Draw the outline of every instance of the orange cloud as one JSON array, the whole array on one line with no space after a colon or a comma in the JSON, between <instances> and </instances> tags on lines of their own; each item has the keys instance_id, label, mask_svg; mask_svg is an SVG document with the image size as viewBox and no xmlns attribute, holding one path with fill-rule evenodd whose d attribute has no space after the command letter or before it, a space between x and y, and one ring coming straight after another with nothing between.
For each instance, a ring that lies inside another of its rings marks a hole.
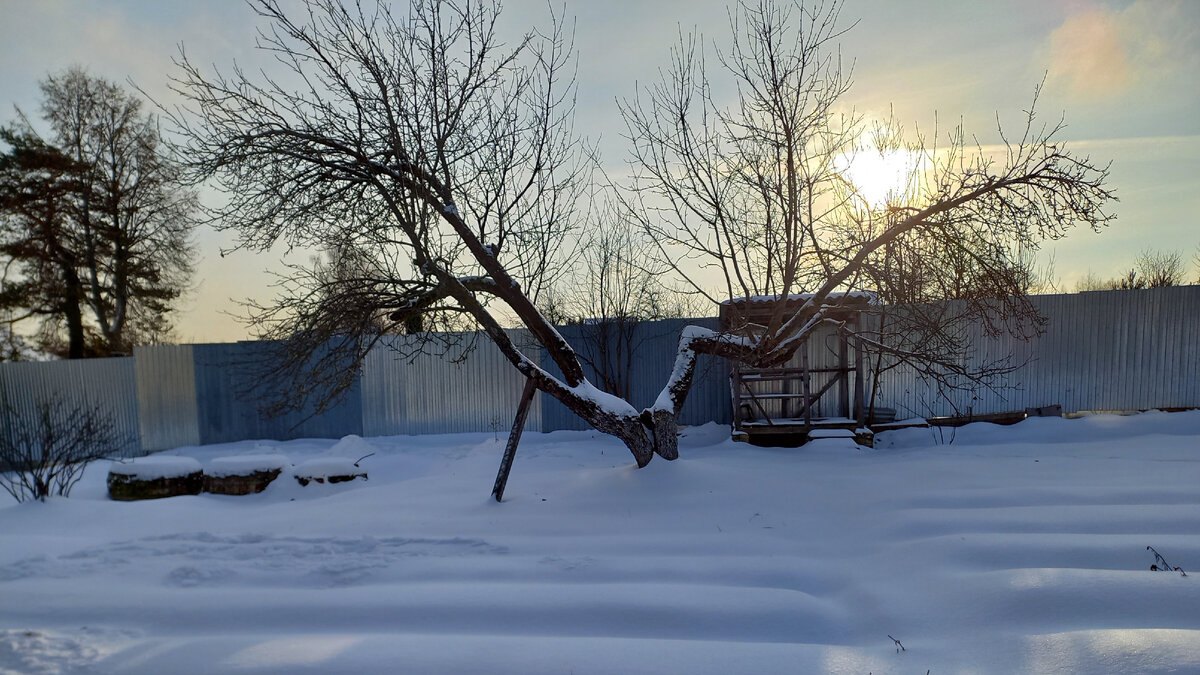
<instances>
[{"instance_id":1,"label":"orange cloud","mask_svg":"<svg viewBox=\"0 0 1200 675\"><path fill-rule=\"evenodd\" d=\"M1049 36L1049 77L1051 81L1063 85L1071 94L1085 98L1110 98L1124 93L1135 79L1130 53L1118 15L1106 9L1094 8L1073 14Z\"/></svg>"},{"instance_id":2,"label":"orange cloud","mask_svg":"<svg viewBox=\"0 0 1200 675\"><path fill-rule=\"evenodd\" d=\"M1088 4L1068 17L1049 37L1044 46L1045 65L1051 84L1078 98L1093 100L1107 100L1124 95L1133 95L1135 87L1142 90L1139 96L1146 95L1150 88L1193 78L1200 64L1200 3L1194 0L1136 0L1120 10Z\"/></svg>"}]
</instances>

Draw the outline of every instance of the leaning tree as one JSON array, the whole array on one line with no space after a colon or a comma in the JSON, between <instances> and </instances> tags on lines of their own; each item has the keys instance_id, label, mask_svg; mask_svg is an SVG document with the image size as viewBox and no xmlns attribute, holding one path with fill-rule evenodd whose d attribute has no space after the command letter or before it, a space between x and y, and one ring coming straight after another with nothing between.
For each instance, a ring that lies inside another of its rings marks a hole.
<instances>
[{"instance_id":1,"label":"leaning tree","mask_svg":"<svg viewBox=\"0 0 1200 675\"><path fill-rule=\"evenodd\" d=\"M644 103L625 106L640 172L626 205L660 245L661 260L709 293L689 263L725 270L724 297L814 290L802 313L726 334L694 327L684 330L675 367L655 404L643 411L589 384L577 354L538 308L539 297L568 269L572 237L584 218L588 153L573 134L571 52L559 18L507 45L498 38L498 2L415 0L401 13L384 4L310 0L293 16L275 0L251 1L266 23L258 41L280 67L273 73L203 71L183 56L175 88L187 100L173 115L185 140L194 180L211 180L227 197L211 214L213 223L238 233L240 247L262 251L277 243L338 252L355 263L337 275L301 266L285 275L279 299L252 312L262 336L286 339L289 357L275 372L304 374L304 382L344 386L379 337L420 315L464 318L482 330L534 387L553 396L597 429L621 438L641 467L658 455L677 457L677 420L700 352L761 364L784 361L826 317L834 292L875 280L882 248L918 233L952 243L986 268L1007 264L1006 248L1015 233L1053 235L1076 221L1101 224L1104 172L1063 152L1049 135L1028 135L997 162L956 157L933 174L923 202L875 214L844 214L830 200L839 184L833 156L854 131L833 112L848 83L823 49L836 35L833 12L798 11L799 23L768 5L734 11L735 46L722 59L723 70L743 82L741 103L728 111L713 104L699 60L682 53ZM548 356L561 376L524 354L504 325L518 325Z\"/></svg>"},{"instance_id":2,"label":"leaning tree","mask_svg":"<svg viewBox=\"0 0 1200 675\"><path fill-rule=\"evenodd\" d=\"M681 38L660 81L620 106L633 143L632 176L627 186L626 206L683 284L714 301L750 297L769 319L752 324L730 309L730 336L695 330L683 337L673 377L656 406L674 414L680 410L697 353L716 353L758 368L785 363L818 327L831 324L885 369L905 365L936 384L939 391L995 385L1018 364L1005 356L978 364L969 359L972 335L982 326L986 334L1008 333L1028 338L1040 331L1042 320L1026 296L1037 278L1033 262L1039 241L1060 237L1080 223L1098 230L1113 218L1103 207L1114 195L1106 186L1108 168L1068 153L1059 140L1064 124L1041 125L1035 113L1037 91L1016 137L998 125L999 142L988 148L965 134L962 126L909 139L894 120L868 126L841 102L852 82L837 47L841 2L742 2L730 12L731 42L710 61L697 37ZM855 163L883 158L904 175L886 195L870 195L853 181ZM888 307L860 327L834 319L849 290L869 291ZM724 104L731 91L738 93L733 105Z\"/></svg>"}]
</instances>

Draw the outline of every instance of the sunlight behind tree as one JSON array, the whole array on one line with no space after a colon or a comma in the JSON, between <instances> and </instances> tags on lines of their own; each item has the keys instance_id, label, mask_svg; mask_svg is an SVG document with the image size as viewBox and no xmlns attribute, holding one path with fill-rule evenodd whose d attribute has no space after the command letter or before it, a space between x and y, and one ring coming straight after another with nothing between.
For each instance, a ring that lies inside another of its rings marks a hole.
<instances>
[{"instance_id":1,"label":"sunlight behind tree","mask_svg":"<svg viewBox=\"0 0 1200 675\"><path fill-rule=\"evenodd\" d=\"M910 150L891 148L881 148L868 146L853 153L838 155L835 159L835 168L847 182L851 191L852 201L873 209L895 204L903 204L910 201L916 188L918 172L929 164L921 155Z\"/></svg>"}]
</instances>

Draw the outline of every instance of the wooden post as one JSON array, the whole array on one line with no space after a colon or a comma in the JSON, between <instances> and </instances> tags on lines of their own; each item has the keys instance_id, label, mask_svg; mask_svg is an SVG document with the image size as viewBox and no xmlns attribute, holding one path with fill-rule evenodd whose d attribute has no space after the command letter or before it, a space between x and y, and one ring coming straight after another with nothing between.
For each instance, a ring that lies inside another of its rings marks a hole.
<instances>
[{"instance_id":1,"label":"wooden post","mask_svg":"<svg viewBox=\"0 0 1200 675\"><path fill-rule=\"evenodd\" d=\"M854 417L859 426L864 426L867 421L866 416L864 382L865 378L864 357L861 341L855 344L855 364L854 407L855 413ZM857 312L854 319L855 333L861 331L861 322L862 312Z\"/></svg>"},{"instance_id":2,"label":"wooden post","mask_svg":"<svg viewBox=\"0 0 1200 675\"><path fill-rule=\"evenodd\" d=\"M733 431L741 431L743 420L741 406L741 385L742 383L740 366L736 360L731 360L730 386L731 404L733 407L732 413L733 427Z\"/></svg>"},{"instance_id":3,"label":"wooden post","mask_svg":"<svg viewBox=\"0 0 1200 675\"><path fill-rule=\"evenodd\" d=\"M848 354L848 334L841 332L838 336L838 371L837 376L839 381L838 388L838 394L839 416L851 419L849 382L850 370Z\"/></svg>"},{"instance_id":4,"label":"wooden post","mask_svg":"<svg viewBox=\"0 0 1200 675\"><path fill-rule=\"evenodd\" d=\"M505 450L492 493L497 502L501 502L502 498L529 409L537 389L532 379L527 379L512 428L508 437Z\"/></svg>"},{"instance_id":5,"label":"wooden post","mask_svg":"<svg viewBox=\"0 0 1200 675\"><path fill-rule=\"evenodd\" d=\"M802 344L800 348L802 357L801 362L803 380L802 381L805 406L804 413L804 426L806 435L812 428L812 409L815 402L812 395L810 377L811 378L809 356L809 341L806 339Z\"/></svg>"}]
</instances>

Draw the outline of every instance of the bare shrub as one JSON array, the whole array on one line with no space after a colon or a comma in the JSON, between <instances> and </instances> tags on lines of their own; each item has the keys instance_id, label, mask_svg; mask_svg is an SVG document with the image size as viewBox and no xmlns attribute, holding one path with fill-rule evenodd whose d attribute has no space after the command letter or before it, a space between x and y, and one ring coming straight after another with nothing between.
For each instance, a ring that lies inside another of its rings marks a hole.
<instances>
[{"instance_id":1,"label":"bare shrub","mask_svg":"<svg viewBox=\"0 0 1200 675\"><path fill-rule=\"evenodd\" d=\"M68 496L89 462L115 455L122 446L113 416L96 405L72 404L61 401L39 400L32 414L22 412L6 401L2 405L4 421L0 429L0 486L19 502L35 500L44 501L49 495Z\"/></svg>"}]
</instances>

